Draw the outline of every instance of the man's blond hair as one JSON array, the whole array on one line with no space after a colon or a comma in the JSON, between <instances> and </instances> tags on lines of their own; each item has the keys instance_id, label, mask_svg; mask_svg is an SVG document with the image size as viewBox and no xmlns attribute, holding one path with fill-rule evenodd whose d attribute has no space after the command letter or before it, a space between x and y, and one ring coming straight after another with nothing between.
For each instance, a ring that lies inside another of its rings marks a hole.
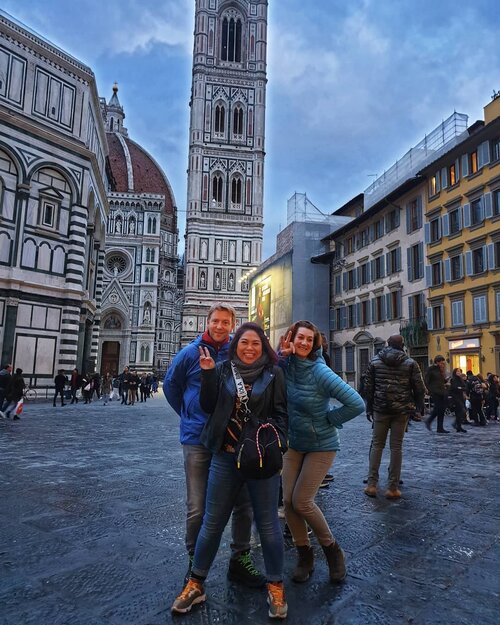
<instances>
[{"instance_id":1,"label":"man's blond hair","mask_svg":"<svg viewBox=\"0 0 500 625\"><path fill-rule=\"evenodd\" d=\"M230 305L222 302L219 302L212 305L209 310L207 316L207 321L209 321L213 313L217 311L223 311L227 312L231 315L232 321L232 325L234 326L236 322L236 312L234 308Z\"/></svg>"}]
</instances>

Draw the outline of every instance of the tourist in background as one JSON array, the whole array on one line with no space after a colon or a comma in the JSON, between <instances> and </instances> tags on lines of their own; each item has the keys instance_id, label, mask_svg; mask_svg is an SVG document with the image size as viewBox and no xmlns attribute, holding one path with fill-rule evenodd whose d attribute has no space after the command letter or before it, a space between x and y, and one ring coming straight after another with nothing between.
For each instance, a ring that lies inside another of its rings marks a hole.
<instances>
[{"instance_id":1,"label":"tourist in background","mask_svg":"<svg viewBox=\"0 0 500 625\"><path fill-rule=\"evenodd\" d=\"M101 391L102 389L102 397L104 401L104 405L107 405L108 401L111 401L111 395L113 390L112 383L112 379L111 375L108 371L104 376L102 380Z\"/></svg>"},{"instance_id":2,"label":"tourist in background","mask_svg":"<svg viewBox=\"0 0 500 625\"><path fill-rule=\"evenodd\" d=\"M467 382L466 377L460 368L454 368L450 379L449 396L451 400L451 404L450 408L454 411L455 417L454 427L458 433L464 433L468 432L464 428L466 408L465 407L467 387Z\"/></svg>"},{"instance_id":3,"label":"tourist in background","mask_svg":"<svg viewBox=\"0 0 500 625\"><path fill-rule=\"evenodd\" d=\"M7 406L4 412L6 418L10 418L13 413L13 420L19 420L19 415L15 412L19 401L23 398L23 393L26 385L22 375L23 371L18 367L12 377L6 393L6 398L8 402Z\"/></svg>"},{"instance_id":4,"label":"tourist in background","mask_svg":"<svg viewBox=\"0 0 500 625\"><path fill-rule=\"evenodd\" d=\"M65 406L64 398L64 394L65 388L68 384L68 380L65 374L64 375L64 370L60 369L58 373L54 380L55 388L55 393L53 399L53 407L56 407L56 399L60 394L61 402L61 406Z\"/></svg>"}]
</instances>

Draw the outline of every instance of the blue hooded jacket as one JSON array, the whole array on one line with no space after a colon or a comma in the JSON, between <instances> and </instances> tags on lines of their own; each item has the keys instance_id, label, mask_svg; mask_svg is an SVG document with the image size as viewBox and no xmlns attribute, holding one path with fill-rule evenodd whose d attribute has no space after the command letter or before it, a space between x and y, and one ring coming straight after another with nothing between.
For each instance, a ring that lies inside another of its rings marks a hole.
<instances>
[{"instance_id":1,"label":"blue hooded jacket","mask_svg":"<svg viewBox=\"0 0 500 625\"><path fill-rule=\"evenodd\" d=\"M302 359L293 355L280 363L284 367L286 380L289 421L289 447L299 452L326 451L338 451L340 447L338 429L342 429L342 424L361 414L365 409L365 404L360 395L329 368L322 357L320 348L316 360ZM331 408L330 399L335 399L343 405Z\"/></svg>"},{"instance_id":2,"label":"blue hooded jacket","mask_svg":"<svg viewBox=\"0 0 500 625\"><path fill-rule=\"evenodd\" d=\"M201 370L199 364L199 346L207 347L216 363L221 362L228 359L228 353L230 342L226 343L218 350L203 340L202 336L199 336L177 354L171 364L164 378L163 391L168 402L180 417L180 443L188 445L201 445L200 436L208 416L202 409L199 402L201 383Z\"/></svg>"}]
</instances>

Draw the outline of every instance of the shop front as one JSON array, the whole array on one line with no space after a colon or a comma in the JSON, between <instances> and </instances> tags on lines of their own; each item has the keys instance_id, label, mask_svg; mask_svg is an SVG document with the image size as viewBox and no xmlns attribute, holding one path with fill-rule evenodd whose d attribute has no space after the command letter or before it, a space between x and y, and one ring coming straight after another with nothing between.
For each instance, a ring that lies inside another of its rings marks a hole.
<instances>
[{"instance_id":1,"label":"shop front","mask_svg":"<svg viewBox=\"0 0 500 625\"><path fill-rule=\"evenodd\" d=\"M467 338L461 339L454 339L449 341L449 359L451 369L460 368L463 372L472 371L474 374L481 373L481 359L480 338Z\"/></svg>"}]
</instances>

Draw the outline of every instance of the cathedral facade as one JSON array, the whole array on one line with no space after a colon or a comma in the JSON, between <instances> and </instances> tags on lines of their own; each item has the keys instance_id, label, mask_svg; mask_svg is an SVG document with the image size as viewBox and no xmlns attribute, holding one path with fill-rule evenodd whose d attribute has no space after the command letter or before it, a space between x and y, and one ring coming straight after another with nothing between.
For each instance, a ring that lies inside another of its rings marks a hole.
<instances>
[{"instance_id":1,"label":"cathedral facade","mask_svg":"<svg viewBox=\"0 0 500 625\"><path fill-rule=\"evenodd\" d=\"M34 386L52 385L58 369L69 370L76 366L80 369L93 370L97 360L100 318L99 306L108 208L106 173L107 143L94 76L90 68L0 11L0 361L22 369L27 382Z\"/></svg>"},{"instance_id":2,"label":"cathedral facade","mask_svg":"<svg viewBox=\"0 0 500 625\"><path fill-rule=\"evenodd\" d=\"M141 371L165 371L178 349L182 295L177 285L178 260L177 255L178 234L177 229L177 212L174 195L168 180L161 168L142 147L130 139L124 124L125 114L117 96L118 88L115 84L110 101L101 100L109 152L109 187L108 198L110 210L106 228L106 244L103 271L101 330L99 340L100 372L116 374L126 365Z\"/></svg>"},{"instance_id":3,"label":"cathedral facade","mask_svg":"<svg viewBox=\"0 0 500 625\"><path fill-rule=\"evenodd\" d=\"M261 263L263 232L263 197L265 141L267 15L268 0L196 0L193 68L189 146L184 294L181 339L185 344L205 328L207 310L213 302L222 300L232 304L237 312L238 324L248 319L248 276Z\"/></svg>"}]
</instances>

